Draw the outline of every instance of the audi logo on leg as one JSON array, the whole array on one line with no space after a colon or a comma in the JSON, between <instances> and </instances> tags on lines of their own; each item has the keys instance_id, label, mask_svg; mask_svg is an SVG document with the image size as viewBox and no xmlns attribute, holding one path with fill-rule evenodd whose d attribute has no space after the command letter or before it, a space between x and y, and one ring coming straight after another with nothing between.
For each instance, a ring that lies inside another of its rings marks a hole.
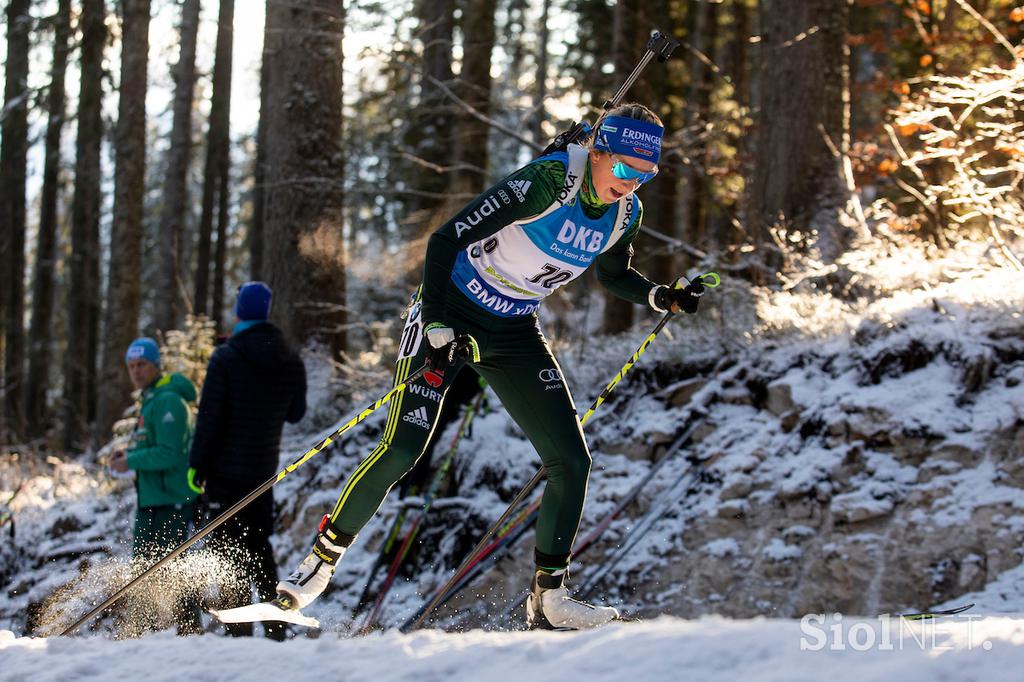
<instances>
[{"instance_id":1,"label":"audi logo on leg","mask_svg":"<svg viewBox=\"0 0 1024 682\"><path fill-rule=\"evenodd\" d=\"M561 372L557 369L551 368L553 369L544 369L539 372L539 376L540 380L546 383L559 382L562 380Z\"/></svg>"}]
</instances>

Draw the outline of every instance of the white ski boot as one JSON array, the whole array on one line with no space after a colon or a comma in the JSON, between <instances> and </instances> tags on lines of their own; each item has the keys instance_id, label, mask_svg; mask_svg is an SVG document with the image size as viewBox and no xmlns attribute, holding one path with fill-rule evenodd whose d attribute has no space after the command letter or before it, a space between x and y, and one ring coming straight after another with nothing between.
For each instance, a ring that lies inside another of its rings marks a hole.
<instances>
[{"instance_id":1,"label":"white ski boot","mask_svg":"<svg viewBox=\"0 0 1024 682\"><path fill-rule=\"evenodd\" d=\"M571 630L597 628L621 617L615 608L590 605L570 598L568 589L563 585L567 576L565 570L551 574L541 571L537 571L533 580L530 596L527 601L527 621L530 629Z\"/></svg>"},{"instance_id":2,"label":"white ski boot","mask_svg":"<svg viewBox=\"0 0 1024 682\"><path fill-rule=\"evenodd\" d=\"M338 536L329 523L324 523L311 551L294 572L277 584L278 597L275 601L279 606L289 609L301 609L313 602L325 590L333 575L337 564L347 547L334 543Z\"/></svg>"}]
</instances>

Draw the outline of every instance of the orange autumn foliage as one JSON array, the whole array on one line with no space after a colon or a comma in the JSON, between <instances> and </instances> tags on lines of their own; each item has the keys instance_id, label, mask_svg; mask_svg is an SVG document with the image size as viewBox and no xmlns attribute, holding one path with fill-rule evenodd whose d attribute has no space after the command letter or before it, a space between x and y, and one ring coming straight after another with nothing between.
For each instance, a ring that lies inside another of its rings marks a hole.
<instances>
[{"instance_id":1,"label":"orange autumn foliage","mask_svg":"<svg viewBox=\"0 0 1024 682\"><path fill-rule=\"evenodd\" d=\"M890 158L885 158L878 164L877 169L879 173L886 175L896 172L900 165L894 160Z\"/></svg>"}]
</instances>

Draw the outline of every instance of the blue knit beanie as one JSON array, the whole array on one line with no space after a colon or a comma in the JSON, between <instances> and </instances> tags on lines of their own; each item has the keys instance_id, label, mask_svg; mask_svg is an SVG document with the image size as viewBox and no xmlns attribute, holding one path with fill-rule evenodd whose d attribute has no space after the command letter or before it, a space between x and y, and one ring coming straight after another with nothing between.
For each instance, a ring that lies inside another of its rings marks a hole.
<instances>
[{"instance_id":1,"label":"blue knit beanie","mask_svg":"<svg viewBox=\"0 0 1024 682\"><path fill-rule=\"evenodd\" d=\"M239 320L268 320L270 313L273 293L268 285L260 281L247 282L239 287L236 298L235 313Z\"/></svg>"},{"instance_id":2,"label":"blue knit beanie","mask_svg":"<svg viewBox=\"0 0 1024 682\"><path fill-rule=\"evenodd\" d=\"M129 346L126 352L125 359L126 363L131 360L138 359L145 359L160 368L160 351L156 341L148 337L141 337L134 340Z\"/></svg>"}]
</instances>

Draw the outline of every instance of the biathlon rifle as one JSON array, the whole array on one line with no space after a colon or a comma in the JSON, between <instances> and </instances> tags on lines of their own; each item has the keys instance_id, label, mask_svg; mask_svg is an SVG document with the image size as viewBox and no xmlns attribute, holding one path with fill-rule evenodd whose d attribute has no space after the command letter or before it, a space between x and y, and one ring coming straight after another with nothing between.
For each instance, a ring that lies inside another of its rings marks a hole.
<instances>
[{"instance_id":1,"label":"biathlon rifle","mask_svg":"<svg viewBox=\"0 0 1024 682\"><path fill-rule=\"evenodd\" d=\"M576 122L568 129L560 133L548 147L544 150L543 155L547 155L555 151L564 151L569 145L589 136L606 114L621 103L626 93L632 86L649 63L655 58L660 62L666 62L675 48L679 46L679 41L670 36L654 30L648 42L643 56L630 74L612 98L605 101L602 108L603 112L598 119L598 123L593 127L585 120Z\"/></svg>"}]
</instances>

